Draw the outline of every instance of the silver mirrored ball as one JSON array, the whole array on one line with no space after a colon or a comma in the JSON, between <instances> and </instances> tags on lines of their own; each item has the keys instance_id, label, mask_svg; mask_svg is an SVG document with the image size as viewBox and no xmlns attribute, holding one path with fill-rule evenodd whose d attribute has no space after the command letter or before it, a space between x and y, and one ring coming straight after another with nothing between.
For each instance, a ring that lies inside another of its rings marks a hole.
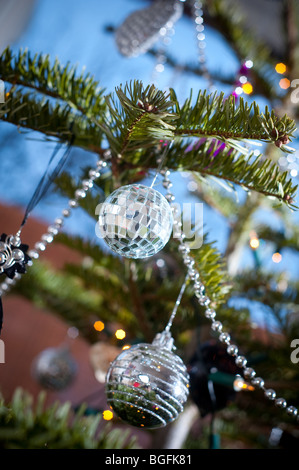
<instances>
[{"instance_id":1,"label":"silver mirrored ball","mask_svg":"<svg viewBox=\"0 0 299 470\"><path fill-rule=\"evenodd\" d=\"M106 394L108 402L119 417L132 426L150 428L160 428L175 420L182 411L188 396L189 378L186 368L182 360L169 349L150 344L142 343L122 352L111 365L106 378Z\"/></svg>"},{"instance_id":2,"label":"silver mirrored ball","mask_svg":"<svg viewBox=\"0 0 299 470\"><path fill-rule=\"evenodd\" d=\"M168 241L172 232L173 222L171 207L162 194L152 188L139 184L133 184L131 185L123 186L112 193L101 206L99 214L98 224L99 236L103 239L112 250L123 257L137 259L143 259L154 255L162 249Z\"/></svg>"}]
</instances>

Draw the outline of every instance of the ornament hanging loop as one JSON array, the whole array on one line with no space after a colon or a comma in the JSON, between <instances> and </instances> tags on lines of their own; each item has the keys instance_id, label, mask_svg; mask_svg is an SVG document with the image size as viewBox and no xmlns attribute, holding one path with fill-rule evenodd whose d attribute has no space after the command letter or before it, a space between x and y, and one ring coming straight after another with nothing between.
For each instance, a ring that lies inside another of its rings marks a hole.
<instances>
[{"instance_id":1,"label":"ornament hanging loop","mask_svg":"<svg viewBox=\"0 0 299 470\"><path fill-rule=\"evenodd\" d=\"M167 143L165 144L165 148L163 153L160 159L159 165L157 169L154 177L150 187L153 188L154 185L159 174L160 174L166 159L168 153L173 144L173 142L172 140L169 144Z\"/></svg>"},{"instance_id":2,"label":"ornament hanging loop","mask_svg":"<svg viewBox=\"0 0 299 470\"><path fill-rule=\"evenodd\" d=\"M177 299L171 315L167 325L164 331L167 332L169 332L172 325L174 319L176 315L178 308L179 307L184 293L186 288L189 277L188 273L185 278L185 280L181 288Z\"/></svg>"},{"instance_id":3,"label":"ornament hanging loop","mask_svg":"<svg viewBox=\"0 0 299 470\"><path fill-rule=\"evenodd\" d=\"M189 275L187 274L184 282L180 290L179 294L172 312L168 322L163 332L157 334L154 339L152 344L163 349L171 350L175 349L174 344L174 340L172 337L170 330L172 326L173 321L176 315L178 308L181 303L182 297L185 291L188 281Z\"/></svg>"}]
</instances>

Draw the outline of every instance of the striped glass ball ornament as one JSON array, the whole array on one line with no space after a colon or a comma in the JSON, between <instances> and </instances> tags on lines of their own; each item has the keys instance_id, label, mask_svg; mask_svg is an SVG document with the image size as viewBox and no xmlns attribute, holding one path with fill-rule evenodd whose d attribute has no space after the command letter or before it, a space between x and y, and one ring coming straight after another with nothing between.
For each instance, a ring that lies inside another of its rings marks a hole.
<instances>
[{"instance_id":1,"label":"striped glass ball ornament","mask_svg":"<svg viewBox=\"0 0 299 470\"><path fill-rule=\"evenodd\" d=\"M140 184L133 184L119 188L110 195L101 206L99 214L97 235L104 240L111 249L118 254L126 258L141 259L151 257L161 250L169 240L173 226L173 220L171 208L168 202L162 194L154 189Z\"/></svg>"},{"instance_id":2,"label":"striped glass ball ornament","mask_svg":"<svg viewBox=\"0 0 299 470\"><path fill-rule=\"evenodd\" d=\"M187 400L189 391L189 377L183 361L167 347L159 342L154 341L152 344L142 343L124 351L115 359L111 365L106 378L106 393L107 401L118 416L128 424L137 427L144 427L150 429L163 427L178 418L179 414L183 411L184 405Z\"/></svg>"}]
</instances>

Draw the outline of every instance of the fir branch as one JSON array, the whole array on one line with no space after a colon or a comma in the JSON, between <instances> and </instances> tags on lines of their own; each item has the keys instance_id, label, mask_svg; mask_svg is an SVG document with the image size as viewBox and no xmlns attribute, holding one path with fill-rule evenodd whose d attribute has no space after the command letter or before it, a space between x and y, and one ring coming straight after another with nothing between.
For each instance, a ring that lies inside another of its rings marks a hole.
<instances>
[{"instance_id":1,"label":"fir branch","mask_svg":"<svg viewBox=\"0 0 299 470\"><path fill-rule=\"evenodd\" d=\"M201 248L197 249L192 249L192 242L190 242L190 256L192 256L195 261L196 267L200 274L201 278L206 290L206 295L211 299L214 304L218 306L225 302L232 288L231 281L227 272L225 262L222 256L215 247L215 242L207 242L207 235L205 235Z\"/></svg>"},{"instance_id":2,"label":"fir branch","mask_svg":"<svg viewBox=\"0 0 299 470\"><path fill-rule=\"evenodd\" d=\"M0 57L0 77L3 81L26 88L32 88L40 94L46 96L62 101L71 108L94 120L101 116L104 112L106 107L103 95L105 91L99 87L99 83L92 77L88 74L78 74L76 68L69 64L62 66L56 57L52 65L49 55L40 54L36 54L32 57L29 51L21 49L18 53L14 55L11 49L7 47Z\"/></svg>"},{"instance_id":3,"label":"fir branch","mask_svg":"<svg viewBox=\"0 0 299 470\"><path fill-rule=\"evenodd\" d=\"M297 251L299 251L299 231L298 227L294 226L290 229L282 230L276 230L272 228L261 224L256 228L256 232L259 238L268 241L276 246L277 252L285 248Z\"/></svg>"},{"instance_id":4,"label":"fir branch","mask_svg":"<svg viewBox=\"0 0 299 470\"><path fill-rule=\"evenodd\" d=\"M105 135L110 144L113 155L118 161L140 166L144 168L148 166L149 157L143 158L148 149L152 149L154 157L161 141L172 140L177 137L176 141L189 137L211 137L225 141L226 147L217 158L210 158L209 153L201 158L194 168L195 152L185 152L180 142L172 147L176 150L176 159L172 158L176 169L186 162L188 168L206 175L214 176L235 184L239 184L248 190L257 191L267 196L272 196L291 205L295 190L286 173L280 174L278 167L266 160L263 163L261 158L254 159L247 149L243 150L238 142L251 139L267 142L273 142L284 150L288 150L284 145L292 136L295 129L295 122L286 116L280 118L266 107L265 112L261 113L256 103L248 104L241 98L237 106L232 96L226 100L223 95L209 95L200 91L193 105L191 96L180 106L174 91L167 95L153 86L148 86L144 89L142 82L134 81L116 89L117 100L112 94L106 98L109 112L103 118L103 122L91 123L90 120L73 112L69 106L57 104L51 105L48 100L39 100L34 92L30 94L17 90L10 93L7 101L0 106L0 118L18 125L42 132L48 136L66 140L70 138L71 131L75 136L74 144L93 151L103 152L98 146ZM230 153L228 147L235 147L246 155L238 155L234 152ZM199 153L209 148L200 146ZM151 167L157 167L155 161ZM177 151L181 145L181 152Z\"/></svg>"},{"instance_id":5,"label":"fir branch","mask_svg":"<svg viewBox=\"0 0 299 470\"><path fill-rule=\"evenodd\" d=\"M53 312L57 315L61 316L68 324L76 326L83 336L91 342L96 341L97 337L96 333L92 326L95 320L98 319L99 310L103 300L100 294L95 290L90 289L87 291L83 282L76 276L71 276L62 270L58 272L46 263L36 260L27 273L17 284L12 290L32 301L39 306Z\"/></svg>"},{"instance_id":6,"label":"fir branch","mask_svg":"<svg viewBox=\"0 0 299 470\"><path fill-rule=\"evenodd\" d=\"M276 57L272 50L262 41L257 38L252 32L246 24L246 20L242 11L235 3L228 0L213 0L213 2L207 1L205 5L205 21L222 34L225 39L236 53L241 62L250 58L253 62L253 66L249 73L253 78L253 85L257 92L271 100L277 97L274 69L276 63L282 57Z\"/></svg>"},{"instance_id":7,"label":"fir branch","mask_svg":"<svg viewBox=\"0 0 299 470\"><path fill-rule=\"evenodd\" d=\"M277 199L292 207L293 202L297 188L293 183L287 172L281 172L279 167L276 163L269 159L265 159L262 155L255 157L253 153L245 156L225 145L221 149L216 140L202 139L190 145L176 142L168 152L167 165L170 169L188 170L196 172L203 176L218 178L235 185L239 185L247 191L254 191L266 196Z\"/></svg>"},{"instance_id":8,"label":"fir branch","mask_svg":"<svg viewBox=\"0 0 299 470\"><path fill-rule=\"evenodd\" d=\"M262 303L272 308L279 306L281 310L285 310L283 314L284 316L287 310L294 311L294 309L298 310L299 291L298 290L298 280L297 282L289 280L287 283L287 287L283 288L279 287L280 281L284 279L284 273L278 273L274 274L260 270L259 272L246 270L236 277L232 294L241 293L251 300Z\"/></svg>"},{"instance_id":9,"label":"fir branch","mask_svg":"<svg viewBox=\"0 0 299 470\"><path fill-rule=\"evenodd\" d=\"M182 106L179 103L174 90L171 90L171 99L175 104L174 111L179 117L176 124L175 136L184 137L188 136L199 137L213 137L226 141L229 145L233 145L233 140L255 140L263 142L273 142L283 150L287 151L285 144L292 138L296 128L295 122L286 115L280 118L276 114L274 110L270 111L266 105L264 113L261 113L256 102L249 104L241 96L237 105L233 96L225 97L224 93L207 95L206 91L199 91L194 104L192 102L192 93Z\"/></svg>"},{"instance_id":10,"label":"fir branch","mask_svg":"<svg viewBox=\"0 0 299 470\"><path fill-rule=\"evenodd\" d=\"M223 188L220 189L216 187L216 183L214 184L208 182L205 177L201 177L200 173L190 172L190 176L191 180L197 184L197 188L194 192L192 189L192 194L196 196L210 207L215 211L221 215L227 218L229 223L231 218L234 218L239 209L238 200L237 194L231 186L227 186L224 190Z\"/></svg>"},{"instance_id":11,"label":"fir branch","mask_svg":"<svg viewBox=\"0 0 299 470\"><path fill-rule=\"evenodd\" d=\"M15 89L10 91L4 104L0 104L0 119L6 122L12 123L20 128L28 129L42 133L48 138L55 138L62 142L69 142L72 136L75 135L74 145L85 149L94 152L102 153L103 151L100 146L103 137L102 133L97 125L88 121L85 117L77 114L68 106L57 103L52 104L49 100L42 100L38 98L35 92L25 92L21 89Z\"/></svg>"},{"instance_id":12,"label":"fir branch","mask_svg":"<svg viewBox=\"0 0 299 470\"><path fill-rule=\"evenodd\" d=\"M178 117L172 112L169 96L159 90L152 85L144 88L142 82L138 81L133 81L123 86L116 88L115 95L108 95L107 101L110 114L110 118L102 128L106 134L112 150L115 155L122 156L135 150L140 148L153 147L158 144L161 140L171 140L175 129L173 121Z\"/></svg>"},{"instance_id":13,"label":"fir branch","mask_svg":"<svg viewBox=\"0 0 299 470\"><path fill-rule=\"evenodd\" d=\"M3 120L53 136L62 136L69 131L69 126L73 122L76 139L75 144L91 150L98 147L104 132L115 156L131 154L140 149L156 147L163 140L173 140L174 137L207 136L225 140L228 145L236 147L236 140L256 140L275 143L287 151L286 144L292 136L296 126L293 120L285 116L280 118L266 108L264 113L260 112L256 103L247 104L242 98L237 106L232 96L224 100L224 93L209 95L200 91L194 104L192 104L192 95L180 106L174 91L168 96L151 85L144 89L141 81L134 81L116 89L117 101L113 95L106 97L109 111L108 115L102 116L103 122L99 120L91 123L89 119L72 112L70 107L57 104L52 106L48 101L39 101L35 94L25 94L23 90L11 91L8 100L0 108L0 116ZM136 164L136 154L133 161Z\"/></svg>"},{"instance_id":14,"label":"fir branch","mask_svg":"<svg viewBox=\"0 0 299 470\"><path fill-rule=\"evenodd\" d=\"M110 424L100 427L101 418L99 414L95 416L84 416L87 405L82 403L77 412L73 411L71 403L67 402L61 404L57 402L47 407L45 405L46 393L40 392L35 403L32 395L20 388L17 388L10 403L6 403L0 395L0 449L7 449L115 449L134 449L138 448L135 438L127 431L114 429L112 433Z\"/></svg>"},{"instance_id":15,"label":"fir branch","mask_svg":"<svg viewBox=\"0 0 299 470\"><path fill-rule=\"evenodd\" d=\"M235 278L234 287L232 293L232 298L241 296L254 304L259 303L265 313L266 319L272 316L276 321L280 328L280 332L285 335L288 349L289 347L289 340L297 336L299 332L298 324L295 320L298 313L298 305L299 295L298 291L299 283L288 280L285 287L285 278L283 273L279 273L275 274L262 271L252 271L246 270Z\"/></svg>"}]
</instances>

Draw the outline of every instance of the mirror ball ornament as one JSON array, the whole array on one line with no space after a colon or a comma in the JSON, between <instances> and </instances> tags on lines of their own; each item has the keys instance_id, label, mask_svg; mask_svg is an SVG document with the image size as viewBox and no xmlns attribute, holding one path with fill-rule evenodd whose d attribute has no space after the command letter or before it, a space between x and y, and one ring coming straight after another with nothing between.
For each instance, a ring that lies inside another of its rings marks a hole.
<instances>
[{"instance_id":1,"label":"mirror ball ornament","mask_svg":"<svg viewBox=\"0 0 299 470\"><path fill-rule=\"evenodd\" d=\"M172 232L173 220L171 208L168 202L161 193L147 186L139 184L134 184L123 186L112 193L101 206L98 223L99 234L113 251L124 257L136 259L147 258L154 255L162 249L168 241Z\"/></svg>"},{"instance_id":2,"label":"mirror ball ornament","mask_svg":"<svg viewBox=\"0 0 299 470\"><path fill-rule=\"evenodd\" d=\"M157 0L147 8L133 12L120 26L117 30L115 36L116 44L118 49L121 54L127 57L136 57L147 52L159 39L167 34L168 30L172 28L174 23L180 18L183 12L183 7L181 2L177 0Z\"/></svg>"},{"instance_id":3,"label":"mirror ball ornament","mask_svg":"<svg viewBox=\"0 0 299 470\"><path fill-rule=\"evenodd\" d=\"M77 365L76 363L70 354L68 349L62 347L60 348L47 348L39 354L33 364L32 374L36 381L45 389L53 391L60 391L72 384L77 372Z\"/></svg>"},{"instance_id":4,"label":"mirror ball ornament","mask_svg":"<svg viewBox=\"0 0 299 470\"><path fill-rule=\"evenodd\" d=\"M173 353L173 340L169 332L164 332L156 336L152 344L141 343L123 351L112 363L106 377L106 391L107 401L118 416L129 425L151 429L163 427L176 419L182 411L188 397L189 378L186 367L180 357Z\"/></svg>"}]
</instances>

